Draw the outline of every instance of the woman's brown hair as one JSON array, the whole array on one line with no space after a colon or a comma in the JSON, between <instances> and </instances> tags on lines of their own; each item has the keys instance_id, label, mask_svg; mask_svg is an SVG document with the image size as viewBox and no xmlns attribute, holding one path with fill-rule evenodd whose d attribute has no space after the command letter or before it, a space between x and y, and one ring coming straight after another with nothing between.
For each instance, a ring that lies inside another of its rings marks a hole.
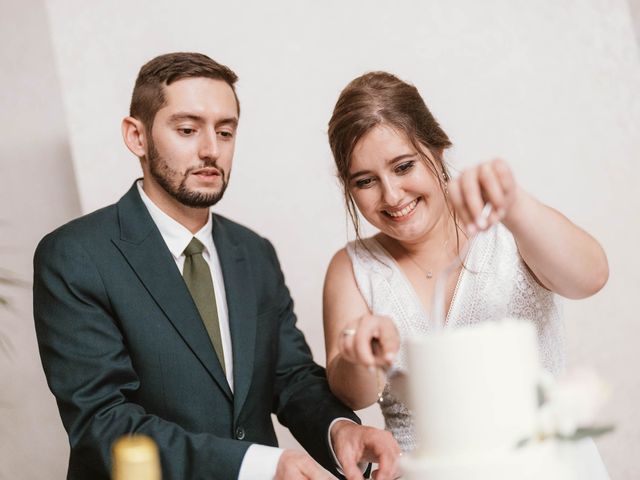
<instances>
[{"instance_id":1,"label":"woman's brown hair","mask_svg":"<svg viewBox=\"0 0 640 480\"><path fill-rule=\"evenodd\" d=\"M342 91L338 99L328 126L328 134L330 146L344 191L346 208L353 223L357 240L360 241L360 229L357 210L349 189L349 172L353 150L360 139L373 128L379 125L386 125L406 135L422 160L438 180L442 193L446 195L446 183L450 177L449 172L442 158L442 152L453 144L427 107L415 86L409 84L386 72L370 72L351 81ZM430 157L424 154L425 148L431 153ZM450 212L455 222L455 213Z\"/></svg>"}]
</instances>

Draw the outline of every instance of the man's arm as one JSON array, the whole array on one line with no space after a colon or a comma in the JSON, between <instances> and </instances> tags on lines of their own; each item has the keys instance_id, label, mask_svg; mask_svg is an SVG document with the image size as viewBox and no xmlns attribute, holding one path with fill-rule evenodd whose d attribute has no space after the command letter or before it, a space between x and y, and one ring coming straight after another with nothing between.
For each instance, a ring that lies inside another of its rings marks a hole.
<instances>
[{"instance_id":1,"label":"man's arm","mask_svg":"<svg viewBox=\"0 0 640 480\"><path fill-rule=\"evenodd\" d=\"M327 470L336 473L336 466L332 456L327 436L331 422L338 417L346 417L360 424L358 417L346 407L330 392L326 379L324 369L314 362L309 348L302 333L296 326L297 319L293 311L293 302L284 281L277 256L271 244L265 239L266 257L270 265L270 272L277 277L273 303L279 307L272 320L278 322L277 355L273 408L281 424L287 427L306 450Z\"/></svg>"},{"instance_id":2,"label":"man's arm","mask_svg":"<svg viewBox=\"0 0 640 480\"><path fill-rule=\"evenodd\" d=\"M399 451L397 444L388 432L361 426L358 417L332 394L329 388L324 369L313 362L312 355L302 333L297 328L292 302L272 246L267 242L272 262L278 273L279 329L278 358L276 376L276 388L275 411L280 422L288 428L308 452L326 469L337 475L342 473L337 468L330 442L331 437L338 459L343 463L344 471L349 478L362 478L362 474L356 464L362 461L382 461L384 467L381 478L388 478L388 471L393 471ZM338 422L331 428L334 420L341 417L355 422Z\"/></svg>"},{"instance_id":3,"label":"man's arm","mask_svg":"<svg viewBox=\"0 0 640 480\"><path fill-rule=\"evenodd\" d=\"M69 473L69 478L108 478L111 461L110 448L113 441L121 435L134 432L147 434L155 440L160 450L164 479L236 478L249 443L218 437L212 434L188 432L176 424L147 413L142 406L131 401L140 384L101 277L89 254L74 239L49 236L39 246L34 257L34 316L40 352L49 387L56 397L63 422L69 436L73 464L82 466Z\"/></svg>"}]
</instances>

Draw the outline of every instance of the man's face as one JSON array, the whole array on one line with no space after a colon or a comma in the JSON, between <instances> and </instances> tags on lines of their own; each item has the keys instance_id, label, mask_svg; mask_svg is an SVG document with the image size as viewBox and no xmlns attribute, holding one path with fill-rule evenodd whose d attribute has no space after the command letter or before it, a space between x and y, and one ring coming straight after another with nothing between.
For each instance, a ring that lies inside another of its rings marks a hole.
<instances>
[{"instance_id":1,"label":"man's face","mask_svg":"<svg viewBox=\"0 0 640 480\"><path fill-rule=\"evenodd\" d=\"M234 94L230 86L223 81L200 77L179 80L164 88L165 104L156 114L148 144L147 161L143 163L145 182L149 181L157 184L174 200L189 207L204 208L215 204L221 199L229 180L235 144L235 137L238 120L238 110Z\"/></svg>"}]
</instances>

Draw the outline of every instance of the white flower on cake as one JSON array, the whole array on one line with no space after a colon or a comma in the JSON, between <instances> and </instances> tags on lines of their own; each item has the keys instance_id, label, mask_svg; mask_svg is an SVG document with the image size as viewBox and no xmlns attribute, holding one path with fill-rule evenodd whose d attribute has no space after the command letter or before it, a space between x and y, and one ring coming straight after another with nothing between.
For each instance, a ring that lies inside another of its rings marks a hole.
<instances>
[{"instance_id":1,"label":"white flower on cake","mask_svg":"<svg viewBox=\"0 0 640 480\"><path fill-rule=\"evenodd\" d=\"M556 437L566 440L577 439L587 435L595 435L605 433L611 429L610 427L595 428L596 415L610 395L610 388L594 371L584 368L572 370L562 375L556 380L550 381L545 377L542 382L543 400L539 413L539 434L543 437Z\"/></svg>"}]
</instances>

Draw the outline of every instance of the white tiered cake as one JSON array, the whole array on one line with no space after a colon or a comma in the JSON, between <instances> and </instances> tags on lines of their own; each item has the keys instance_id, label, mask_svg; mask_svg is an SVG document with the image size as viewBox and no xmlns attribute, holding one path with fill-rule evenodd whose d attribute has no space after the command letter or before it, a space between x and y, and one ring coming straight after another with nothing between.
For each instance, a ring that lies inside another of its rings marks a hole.
<instances>
[{"instance_id":1,"label":"white tiered cake","mask_svg":"<svg viewBox=\"0 0 640 480\"><path fill-rule=\"evenodd\" d=\"M549 480L573 480L572 472L554 441L533 441L518 447L520 441L535 438L538 422L538 387L541 377L535 329L529 322L506 320L498 322L489 322L466 328L451 330L411 340L408 346L409 390L419 447L401 462L407 480L486 480L542 479Z\"/></svg>"}]
</instances>

